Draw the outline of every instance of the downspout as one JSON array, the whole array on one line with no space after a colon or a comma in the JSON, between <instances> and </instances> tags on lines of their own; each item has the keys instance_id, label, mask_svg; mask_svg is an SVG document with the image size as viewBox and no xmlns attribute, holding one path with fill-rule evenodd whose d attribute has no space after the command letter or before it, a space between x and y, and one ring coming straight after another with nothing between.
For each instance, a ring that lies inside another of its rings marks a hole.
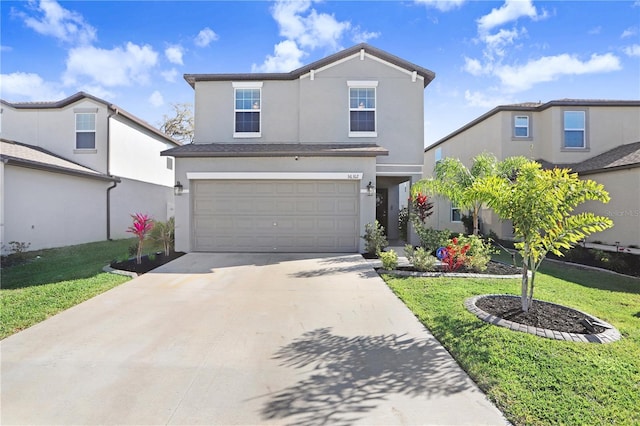
<instances>
[{"instance_id":1,"label":"downspout","mask_svg":"<svg viewBox=\"0 0 640 426\"><path fill-rule=\"evenodd\" d=\"M115 180L112 186L107 188L106 197L106 232L107 240L111 241L111 228L110 224L111 218L111 201L110 192L117 186L117 182ZM109 114L107 118L107 128L106 132L107 144L107 175L111 177L110 168L110 120L113 116L118 114L118 110L114 108L113 110L114 112Z\"/></svg>"}]
</instances>

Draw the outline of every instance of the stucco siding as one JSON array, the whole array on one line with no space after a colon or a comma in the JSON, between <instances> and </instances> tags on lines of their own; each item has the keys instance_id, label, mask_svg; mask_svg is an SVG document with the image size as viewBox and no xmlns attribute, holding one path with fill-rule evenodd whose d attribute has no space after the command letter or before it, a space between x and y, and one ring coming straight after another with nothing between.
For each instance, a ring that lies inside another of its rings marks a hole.
<instances>
[{"instance_id":1,"label":"stucco siding","mask_svg":"<svg viewBox=\"0 0 640 426\"><path fill-rule=\"evenodd\" d=\"M158 185L129 179L121 179L122 181L110 192L111 204L110 238L115 239L132 237L132 234L126 232L127 228L132 224L131 214L141 213L150 215L153 219L165 222L169 217L173 216L174 209L173 205L174 201L173 188L162 185Z\"/></svg>"},{"instance_id":2,"label":"stucco siding","mask_svg":"<svg viewBox=\"0 0 640 426\"><path fill-rule=\"evenodd\" d=\"M110 173L119 177L171 187L175 184L174 179L173 161L171 157L172 169L167 167L168 157L159 156L161 152L174 146L168 142L160 140L158 137L131 124L124 118L115 116L110 119Z\"/></svg>"},{"instance_id":3,"label":"stucco siding","mask_svg":"<svg viewBox=\"0 0 640 426\"><path fill-rule=\"evenodd\" d=\"M6 139L25 143L43 148L67 159L78 163L102 173L107 173L106 167L107 161L107 118L108 112L106 106L89 99L84 99L62 108L48 109L16 109L3 104L2 125L2 137ZM96 112L96 150L76 150L75 112Z\"/></svg>"},{"instance_id":4,"label":"stucco siding","mask_svg":"<svg viewBox=\"0 0 640 426\"><path fill-rule=\"evenodd\" d=\"M185 191L183 195L175 197L176 221L176 250L188 252L192 251L191 230L191 214L190 183L187 177L187 173L200 172L236 172L245 173L260 172L283 173L363 173L359 188L364 189L369 181L375 181L375 157L355 158L301 158L297 161L290 157L275 158L179 158L176 179L183 183ZM360 235L364 235L364 225L375 220L375 198L360 193ZM360 250L364 250L363 241L360 241Z\"/></svg>"},{"instance_id":5,"label":"stucco siding","mask_svg":"<svg viewBox=\"0 0 640 426\"><path fill-rule=\"evenodd\" d=\"M97 241L106 240L106 189L110 183L101 181L7 165L4 169L4 189L3 194L5 207L4 214L4 244L13 241L31 243L29 250L43 249Z\"/></svg>"}]
</instances>

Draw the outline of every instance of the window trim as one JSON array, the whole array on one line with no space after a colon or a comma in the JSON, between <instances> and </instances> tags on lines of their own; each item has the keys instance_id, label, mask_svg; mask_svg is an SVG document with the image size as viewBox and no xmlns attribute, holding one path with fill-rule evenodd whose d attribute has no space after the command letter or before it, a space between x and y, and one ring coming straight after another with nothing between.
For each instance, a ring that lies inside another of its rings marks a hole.
<instances>
[{"instance_id":1,"label":"window trim","mask_svg":"<svg viewBox=\"0 0 640 426\"><path fill-rule=\"evenodd\" d=\"M564 108L561 112L562 131L561 138L561 151L567 151L571 152L582 151L590 151L589 140L589 135L588 128L589 116L587 108ZM582 129L567 129L565 122L565 114L568 112L579 112L583 114L584 120L584 125ZM583 145L578 147L570 147L566 146L566 130L583 130Z\"/></svg>"},{"instance_id":2,"label":"window trim","mask_svg":"<svg viewBox=\"0 0 640 426\"><path fill-rule=\"evenodd\" d=\"M74 112L74 133L75 137L74 148L74 153L93 153L97 152L97 109L75 109ZM93 115L94 119L94 123L93 130L78 130L78 115ZM93 147L88 148L84 148L78 147L77 133L93 133L94 136Z\"/></svg>"},{"instance_id":3,"label":"window trim","mask_svg":"<svg viewBox=\"0 0 640 426\"><path fill-rule=\"evenodd\" d=\"M524 113L514 112L512 115L511 127L512 135L512 140L525 141L530 141L533 139L532 130L532 115L529 113ZM527 136L519 136L515 133L517 128L522 128L525 126L517 126L515 121L519 118L527 118L527 127L526 125L527 132Z\"/></svg>"},{"instance_id":4,"label":"window trim","mask_svg":"<svg viewBox=\"0 0 640 426\"><path fill-rule=\"evenodd\" d=\"M462 213L460 208L455 206L453 203L451 203L450 208L450 222L453 223L462 223ZM460 217L460 220L454 220L454 210L457 210Z\"/></svg>"},{"instance_id":5,"label":"window trim","mask_svg":"<svg viewBox=\"0 0 640 426\"><path fill-rule=\"evenodd\" d=\"M352 138L365 137L377 137L378 123L377 113L378 109L378 98L377 93L378 81L349 80L347 83L347 102L348 108L347 121L348 137ZM351 108L350 101L351 103L351 89L355 88L361 88L374 89L375 108L365 109L369 111L373 109L374 115L374 131L351 131L351 112L360 110L358 109Z\"/></svg>"},{"instance_id":6,"label":"window trim","mask_svg":"<svg viewBox=\"0 0 640 426\"><path fill-rule=\"evenodd\" d=\"M263 82L247 81L245 82L232 82L233 94L233 138L257 138L262 137L263 95L262 92ZM259 112L259 132L236 132L236 112ZM257 110L253 109L249 110L236 108L236 94L238 89L258 89L260 98Z\"/></svg>"}]
</instances>

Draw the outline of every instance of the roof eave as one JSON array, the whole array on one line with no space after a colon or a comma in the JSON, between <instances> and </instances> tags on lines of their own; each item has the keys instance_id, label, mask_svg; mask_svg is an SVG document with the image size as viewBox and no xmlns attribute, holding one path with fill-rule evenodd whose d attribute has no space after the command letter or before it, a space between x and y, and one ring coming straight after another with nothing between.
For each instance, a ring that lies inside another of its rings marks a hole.
<instances>
[{"instance_id":1,"label":"roof eave","mask_svg":"<svg viewBox=\"0 0 640 426\"><path fill-rule=\"evenodd\" d=\"M46 171L50 172L83 177L91 179L112 182L122 182L119 177L96 173L96 174L47 164L9 156L5 155L0 155L0 160L7 164L27 168Z\"/></svg>"}]
</instances>

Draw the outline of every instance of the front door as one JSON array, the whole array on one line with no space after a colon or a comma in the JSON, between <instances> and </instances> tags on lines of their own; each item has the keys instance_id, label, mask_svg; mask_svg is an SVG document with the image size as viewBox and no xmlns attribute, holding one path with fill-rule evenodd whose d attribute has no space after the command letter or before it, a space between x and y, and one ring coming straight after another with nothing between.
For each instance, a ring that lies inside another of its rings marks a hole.
<instances>
[{"instance_id":1,"label":"front door","mask_svg":"<svg viewBox=\"0 0 640 426\"><path fill-rule=\"evenodd\" d=\"M376 218L380 225L384 227L385 231L385 234L388 234L388 188L376 188Z\"/></svg>"}]
</instances>

